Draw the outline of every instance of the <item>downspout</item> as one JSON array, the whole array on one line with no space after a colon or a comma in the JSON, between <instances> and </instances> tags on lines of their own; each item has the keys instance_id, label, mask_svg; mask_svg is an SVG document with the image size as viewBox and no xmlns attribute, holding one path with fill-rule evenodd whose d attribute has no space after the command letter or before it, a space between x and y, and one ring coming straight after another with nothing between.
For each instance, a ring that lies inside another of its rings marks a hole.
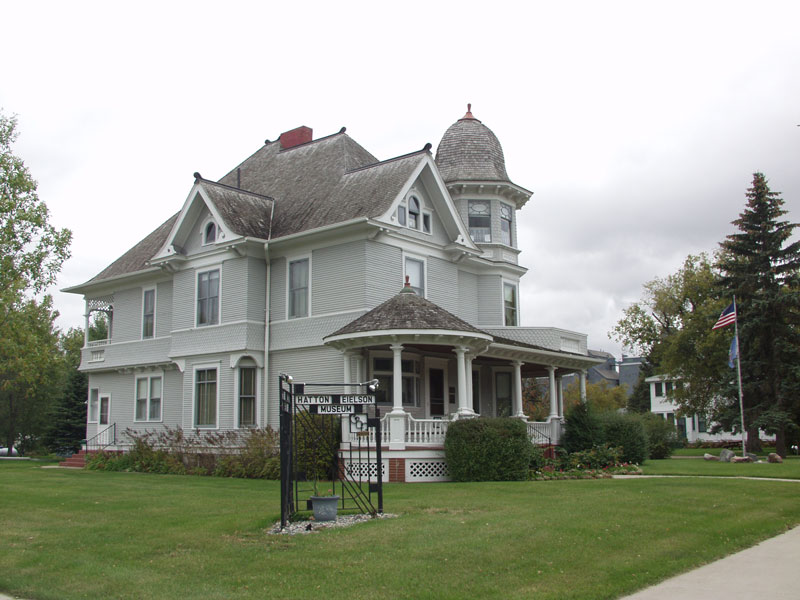
<instances>
[{"instance_id":1,"label":"downspout","mask_svg":"<svg viewBox=\"0 0 800 600\"><path fill-rule=\"evenodd\" d=\"M263 379L264 397L264 426L269 426L269 352L270 330L270 300L271 278L271 269L269 249L269 242L265 242L264 247L264 251L266 267L265 320L264 365L264 375Z\"/></svg>"}]
</instances>

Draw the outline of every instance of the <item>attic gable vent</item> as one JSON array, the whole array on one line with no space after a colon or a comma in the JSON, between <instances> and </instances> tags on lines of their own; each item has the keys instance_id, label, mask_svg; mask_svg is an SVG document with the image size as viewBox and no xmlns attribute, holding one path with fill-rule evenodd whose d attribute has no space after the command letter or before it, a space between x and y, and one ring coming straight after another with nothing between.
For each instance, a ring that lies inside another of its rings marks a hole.
<instances>
[{"instance_id":1,"label":"attic gable vent","mask_svg":"<svg viewBox=\"0 0 800 600\"><path fill-rule=\"evenodd\" d=\"M311 128L305 126L301 126L292 130L285 132L280 135L279 140L282 149L288 149L312 141L313 136L313 132Z\"/></svg>"}]
</instances>

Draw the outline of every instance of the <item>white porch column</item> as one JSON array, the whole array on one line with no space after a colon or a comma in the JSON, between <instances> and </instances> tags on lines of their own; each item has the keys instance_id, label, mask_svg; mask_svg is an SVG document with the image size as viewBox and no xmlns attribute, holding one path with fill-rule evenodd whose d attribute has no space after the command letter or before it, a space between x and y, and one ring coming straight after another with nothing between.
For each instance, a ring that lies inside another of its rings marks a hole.
<instances>
[{"instance_id":1,"label":"white porch column","mask_svg":"<svg viewBox=\"0 0 800 600\"><path fill-rule=\"evenodd\" d=\"M402 354L403 348L402 344L392 344L390 347L393 353L393 407L388 416L390 420L390 433L389 448L392 450L403 450L405 447L405 438L406 414L402 407Z\"/></svg>"},{"instance_id":2,"label":"white porch column","mask_svg":"<svg viewBox=\"0 0 800 600\"><path fill-rule=\"evenodd\" d=\"M467 401L470 408L475 412L474 407L474 398L472 370L472 362L474 358L472 352L468 352L465 354L466 374L467 396Z\"/></svg>"},{"instance_id":3,"label":"white porch column","mask_svg":"<svg viewBox=\"0 0 800 600\"><path fill-rule=\"evenodd\" d=\"M557 376L556 380L558 395L558 416L563 418L564 414L563 393L563 380L562 376Z\"/></svg>"},{"instance_id":4,"label":"white porch column","mask_svg":"<svg viewBox=\"0 0 800 600\"><path fill-rule=\"evenodd\" d=\"M558 418L557 394L555 373L556 369L554 366L548 366L547 368L549 376L550 407L550 413L548 417L548 422Z\"/></svg>"},{"instance_id":5,"label":"white porch column","mask_svg":"<svg viewBox=\"0 0 800 600\"><path fill-rule=\"evenodd\" d=\"M343 372L344 392L346 394L352 393L352 388L348 384L352 383L351 364L352 352L348 350L343 352L343 358L344 368ZM351 441L350 435L349 418L340 418L342 441L347 442Z\"/></svg>"},{"instance_id":6,"label":"white porch column","mask_svg":"<svg viewBox=\"0 0 800 600\"><path fill-rule=\"evenodd\" d=\"M87 300L85 303L85 309L86 311L84 317L85 317L84 340L84 347L88 346L89 336L90 318L89 305Z\"/></svg>"},{"instance_id":7,"label":"white porch column","mask_svg":"<svg viewBox=\"0 0 800 600\"><path fill-rule=\"evenodd\" d=\"M466 366L465 355L467 348L461 346L457 346L452 350L457 356L457 398L458 408L457 412L459 416L473 416L475 413L468 404L466 376Z\"/></svg>"},{"instance_id":8,"label":"white porch column","mask_svg":"<svg viewBox=\"0 0 800 600\"><path fill-rule=\"evenodd\" d=\"M523 411L522 392L521 370L522 362L520 361L513 361L512 364L514 368L514 413L517 418L524 418L525 416Z\"/></svg>"},{"instance_id":9,"label":"white porch column","mask_svg":"<svg viewBox=\"0 0 800 600\"><path fill-rule=\"evenodd\" d=\"M587 372L586 370L582 370L579 375L580 385L580 396L581 402L585 404L587 402L586 389L586 380Z\"/></svg>"}]
</instances>

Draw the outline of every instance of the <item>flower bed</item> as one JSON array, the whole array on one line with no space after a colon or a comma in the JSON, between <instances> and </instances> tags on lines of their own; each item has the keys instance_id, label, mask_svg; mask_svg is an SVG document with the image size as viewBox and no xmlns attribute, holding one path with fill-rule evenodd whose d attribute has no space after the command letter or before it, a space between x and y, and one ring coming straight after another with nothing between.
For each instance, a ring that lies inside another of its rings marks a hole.
<instances>
[{"instance_id":1,"label":"flower bed","mask_svg":"<svg viewBox=\"0 0 800 600\"><path fill-rule=\"evenodd\" d=\"M597 479L610 478L614 475L625 474L629 475L642 474L641 470L637 465L625 464L616 465L599 469L581 468L575 468L561 469L554 465L547 465L537 470L531 470L529 474L529 480L536 481L576 479Z\"/></svg>"}]
</instances>

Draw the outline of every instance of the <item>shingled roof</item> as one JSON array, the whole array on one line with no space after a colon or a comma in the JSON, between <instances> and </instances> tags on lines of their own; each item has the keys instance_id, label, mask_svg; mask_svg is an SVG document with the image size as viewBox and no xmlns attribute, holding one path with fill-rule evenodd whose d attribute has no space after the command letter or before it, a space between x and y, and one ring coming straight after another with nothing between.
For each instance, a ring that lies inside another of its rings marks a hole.
<instances>
[{"instance_id":1,"label":"shingled roof","mask_svg":"<svg viewBox=\"0 0 800 600\"><path fill-rule=\"evenodd\" d=\"M409 287L404 287L398 294L326 337L326 338L366 332L394 330L436 330L465 332L484 335L491 338L490 334L478 329L428 300L419 296Z\"/></svg>"},{"instance_id":2,"label":"shingled roof","mask_svg":"<svg viewBox=\"0 0 800 600\"><path fill-rule=\"evenodd\" d=\"M237 235L262 239L274 239L300 232L361 217L372 218L382 216L428 152L430 145L419 151L381 162L342 131L338 133L284 149L279 142L269 142L217 182L207 180L195 174L226 226ZM178 215L175 215L96 276L89 283L145 269L149 261L166 242Z\"/></svg>"},{"instance_id":3,"label":"shingled roof","mask_svg":"<svg viewBox=\"0 0 800 600\"><path fill-rule=\"evenodd\" d=\"M503 150L498 139L492 131L472 115L469 104L467 114L447 129L437 149L436 163L445 182L462 181L497 181L510 182L506 171Z\"/></svg>"},{"instance_id":4,"label":"shingled roof","mask_svg":"<svg viewBox=\"0 0 800 600\"><path fill-rule=\"evenodd\" d=\"M142 270L148 268L148 262L161 248L166 241L179 215L176 213L151 233L94 277L86 283L91 283Z\"/></svg>"}]
</instances>

